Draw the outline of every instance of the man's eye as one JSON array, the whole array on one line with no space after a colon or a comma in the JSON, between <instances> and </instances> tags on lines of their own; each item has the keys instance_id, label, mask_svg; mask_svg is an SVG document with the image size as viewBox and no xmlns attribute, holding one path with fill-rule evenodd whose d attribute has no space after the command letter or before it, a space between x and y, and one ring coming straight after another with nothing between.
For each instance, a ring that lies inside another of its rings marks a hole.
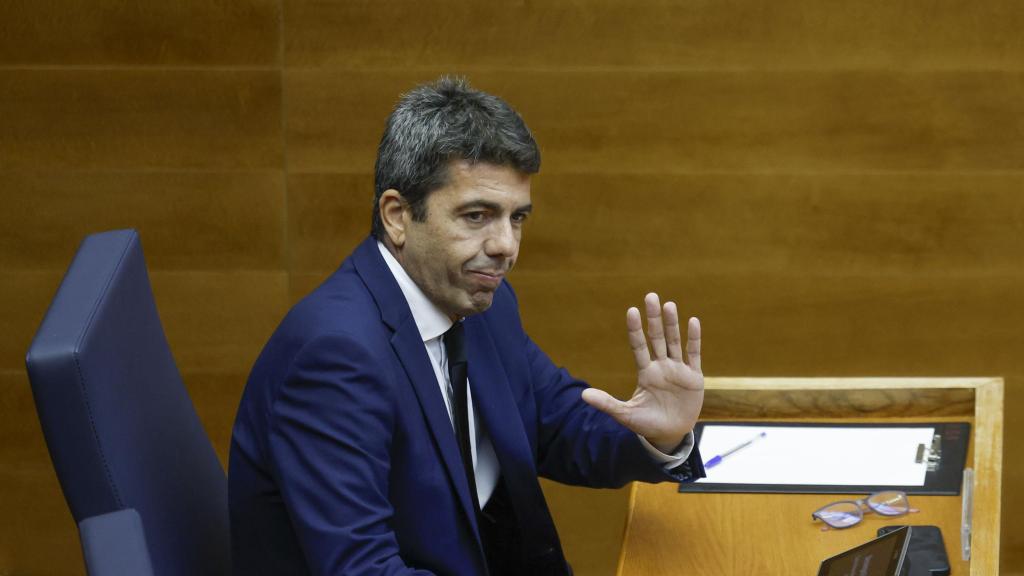
<instances>
[{"instance_id":1,"label":"man's eye","mask_svg":"<svg viewBox=\"0 0 1024 576\"><path fill-rule=\"evenodd\" d=\"M470 222L477 223L483 222L486 216L484 212L481 212L471 212L464 214L464 218Z\"/></svg>"},{"instance_id":2,"label":"man's eye","mask_svg":"<svg viewBox=\"0 0 1024 576\"><path fill-rule=\"evenodd\" d=\"M516 213L511 216L512 223L520 224L526 221L528 217L528 213Z\"/></svg>"}]
</instances>

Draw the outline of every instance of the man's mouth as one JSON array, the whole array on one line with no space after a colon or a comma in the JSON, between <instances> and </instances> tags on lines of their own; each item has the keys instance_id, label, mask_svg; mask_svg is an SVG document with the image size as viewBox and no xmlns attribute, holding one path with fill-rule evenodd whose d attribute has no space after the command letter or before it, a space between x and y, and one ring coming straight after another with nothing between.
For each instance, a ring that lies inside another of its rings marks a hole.
<instances>
[{"instance_id":1,"label":"man's mouth","mask_svg":"<svg viewBox=\"0 0 1024 576\"><path fill-rule=\"evenodd\" d=\"M468 272L473 279L479 283L492 289L496 289L500 284L504 276L504 272L491 271L469 270Z\"/></svg>"}]
</instances>

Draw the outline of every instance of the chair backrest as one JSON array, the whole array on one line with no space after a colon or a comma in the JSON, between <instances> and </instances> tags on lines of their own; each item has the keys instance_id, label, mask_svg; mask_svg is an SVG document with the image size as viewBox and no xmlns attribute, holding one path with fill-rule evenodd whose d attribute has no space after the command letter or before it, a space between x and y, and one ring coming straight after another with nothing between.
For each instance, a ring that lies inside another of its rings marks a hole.
<instances>
[{"instance_id":1,"label":"chair backrest","mask_svg":"<svg viewBox=\"0 0 1024 576\"><path fill-rule=\"evenodd\" d=\"M67 502L75 521L129 508L139 511L155 573L161 576L228 574L230 557L226 476L194 409L172 357L155 306L138 235L134 230L119 230L87 236L79 248L29 349L26 363L43 432Z\"/></svg>"}]
</instances>

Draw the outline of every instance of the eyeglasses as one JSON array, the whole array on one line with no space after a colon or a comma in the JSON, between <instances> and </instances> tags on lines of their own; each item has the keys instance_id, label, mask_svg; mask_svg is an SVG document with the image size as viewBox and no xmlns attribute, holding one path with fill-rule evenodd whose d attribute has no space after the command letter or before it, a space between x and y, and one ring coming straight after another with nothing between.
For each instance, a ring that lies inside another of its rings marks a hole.
<instances>
[{"instance_id":1,"label":"eyeglasses","mask_svg":"<svg viewBox=\"0 0 1024 576\"><path fill-rule=\"evenodd\" d=\"M825 523L821 530L827 530L831 528L841 529L848 528L860 522L866 512L874 512L884 516L899 516L919 511L910 507L908 498L906 493L901 491L883 491L871 494L864 499L838 501L827 505L812 513L812 519L818 519Z\"/></svg>"}]
</instances>

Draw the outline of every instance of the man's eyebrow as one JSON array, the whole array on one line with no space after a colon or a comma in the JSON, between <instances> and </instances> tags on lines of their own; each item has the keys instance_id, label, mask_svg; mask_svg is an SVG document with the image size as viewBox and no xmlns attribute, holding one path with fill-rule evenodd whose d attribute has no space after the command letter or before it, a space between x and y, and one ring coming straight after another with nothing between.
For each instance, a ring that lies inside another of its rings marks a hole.
<instances>
[{"instance_id":1,"label":"man's eyebrow","mask_svg":"<svg viewBox=\"0 0 1024 576\"><path fill-rule=\"evenodd\" d=\"M502 208L498 203L479 199L469 201L457 206L456 211L460 212L469 209L482 209L490 211L498 211Z\"/></svg>"},{"instance_id":2,"label":"man's eyebrow","mask_svg":"<svg viewBox=\"0 0 1024 576\"><path fill-rule=\"evenodd\" d=\"M502 206L498 203L480 199L482 200L472 200L458 206L456 210L460 212L471 209L482 209L494 212L499 212L502 210ZM532 212L532 203L517 208L512 212L519 213L528 213Z\"/></svg>"}]
</instances>

